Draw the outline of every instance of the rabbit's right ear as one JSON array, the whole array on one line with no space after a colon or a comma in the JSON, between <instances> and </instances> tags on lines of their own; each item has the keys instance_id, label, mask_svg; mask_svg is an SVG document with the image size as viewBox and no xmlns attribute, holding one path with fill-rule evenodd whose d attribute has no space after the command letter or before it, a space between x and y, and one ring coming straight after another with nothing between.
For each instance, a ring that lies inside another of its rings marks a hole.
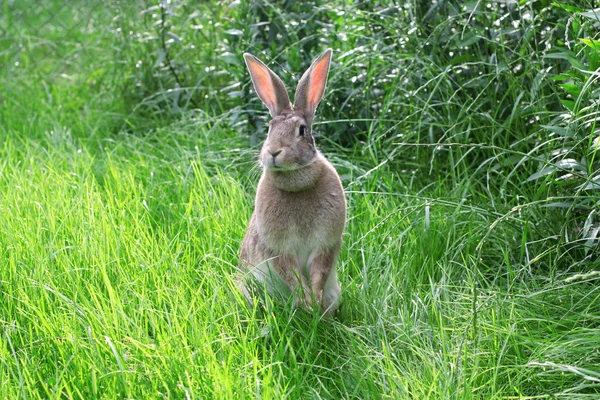
<instances>
[{"instance_id":1,"label":"rabbit's right ear","mask_svg":"<svg viewBox=\"0 0 600 400\"><path fill-rule=\"evenodd\" d=\"M256 92L259 97L268 108L272 117L279 115L285 110L291 110L292 106L286 89L280 78L261 61L250 53L244 53L244 58Z\"/></svg>"}]
</instances>

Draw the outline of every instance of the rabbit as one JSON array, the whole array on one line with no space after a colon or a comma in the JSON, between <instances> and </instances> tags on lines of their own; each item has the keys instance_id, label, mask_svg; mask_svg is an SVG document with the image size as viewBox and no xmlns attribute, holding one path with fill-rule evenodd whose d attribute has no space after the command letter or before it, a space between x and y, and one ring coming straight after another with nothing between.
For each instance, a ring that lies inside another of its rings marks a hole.
<instances>
[{"instance_id":1,"label":"rabbit","mask_svg":"<svg viewBox=\"0 0 600 400\"><path fill-rule=\"evenodd\" d=\"M312 133L312 124L316 109L325 90L333 50L327 49L313 63L300 79L292 106L285 87L280 78L255 56L245 52L244 58L257 94L268 109L272 118L268 125L268 133L259 156L262 172L256 194L255 209L241 245L238 278L238 286L248 301L252 302L247 279L252 276L265 286L269 293L295 297L295 304L308 309L317 306L324 315L333 316L341 303L341 289L336 268L336 262L341 246L346 217L346 201L340 177L330 162L317 150Z\"/></svg>"}]
</instances>

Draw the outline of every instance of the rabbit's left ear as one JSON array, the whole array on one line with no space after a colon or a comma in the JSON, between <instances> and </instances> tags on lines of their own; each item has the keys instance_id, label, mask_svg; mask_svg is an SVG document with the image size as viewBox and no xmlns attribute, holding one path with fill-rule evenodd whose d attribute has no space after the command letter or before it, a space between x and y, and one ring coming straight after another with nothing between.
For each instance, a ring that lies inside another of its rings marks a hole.
<instances>
[{"instance_id":1,"label":"rabbit's left ear","mask_svg":"<svg viewBox=\"0 0 600 400\"><path fill-rule=\"evenodd\" d=\"M332 49L327 49L316 59L308 70L304 74L300 80L297 87L294 100L294 109L299 110L304 112L304 116L308 121L312 121L317 107L324 94L332 55Z\"/></svg>"}]
</instances>

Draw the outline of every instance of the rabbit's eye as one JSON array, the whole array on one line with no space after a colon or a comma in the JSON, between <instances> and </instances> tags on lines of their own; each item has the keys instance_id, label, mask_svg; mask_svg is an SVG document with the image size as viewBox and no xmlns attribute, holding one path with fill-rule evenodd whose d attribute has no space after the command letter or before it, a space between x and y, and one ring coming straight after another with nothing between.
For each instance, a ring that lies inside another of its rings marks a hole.
<instances>
[{"instance_id":1,"label":"rabbit's eye","mask_svg":"<svg viewBox=\"0 0 600 400\"><path fill-rule=\"evenodd\" d=\"M299 136L304 136L306 127L305 125L301 125L299 128Z\"/></svg>"}]
</instances>

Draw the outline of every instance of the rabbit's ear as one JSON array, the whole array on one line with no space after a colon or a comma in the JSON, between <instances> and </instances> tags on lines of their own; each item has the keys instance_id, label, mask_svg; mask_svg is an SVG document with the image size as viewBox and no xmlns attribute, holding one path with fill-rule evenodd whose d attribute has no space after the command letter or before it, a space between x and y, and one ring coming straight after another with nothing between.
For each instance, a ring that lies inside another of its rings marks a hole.
<instances>
[{"instance_id":1,"label":"rabbit's ear","mask_svg":"<svg viewBox=\"0 0 600 400\"><path fill-rule=\"evenodd\" d=\"M316 59L308 70L304 74L300 80L297 87L294 100L294 108L304 112L304 116L308 121L312 121L316 108L323 96L325 90L332 54L332 49L327 49Z\"/></svg>"},{"instance_id":2,"label":"rabbit's ear","mask_svg":"<svg viewBox=\"0 0 600 400\"><path fill-rule=\"evenodd\" d=\"M255 90L259 97L268 108L272 117L279 115L284 110L291 110L291 105L288 93L283 83L280 78L261 61L250 53L244 53L244 58L254 86Z\"/></svg>"}]
</instances>

